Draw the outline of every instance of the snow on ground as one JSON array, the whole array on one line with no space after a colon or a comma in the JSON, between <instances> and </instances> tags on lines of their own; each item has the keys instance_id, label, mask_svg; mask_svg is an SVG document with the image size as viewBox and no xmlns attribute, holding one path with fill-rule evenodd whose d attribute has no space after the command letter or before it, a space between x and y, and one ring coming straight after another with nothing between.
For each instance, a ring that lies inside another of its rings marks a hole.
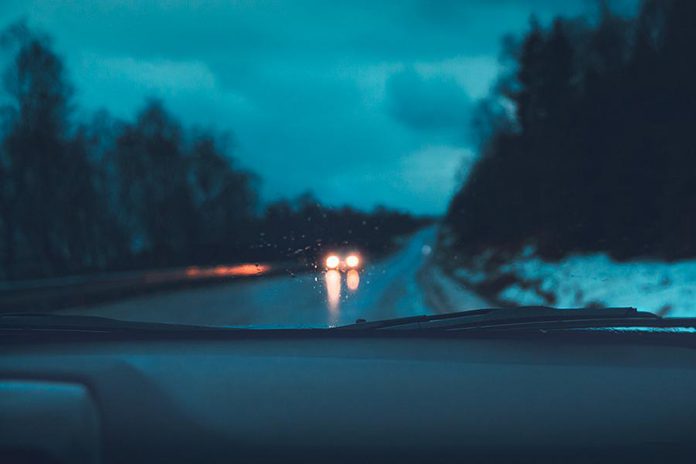
<instances>
[{"instance_id":1,"label":"snow on ground","mask_svg":"<svg viewBox=\"0 0 696 464\"><path fill-rule=\"evenodd\" d=\"M428 263L419 270L417 278L422 289L426 304L431 313L444 313L486 308L494 306L483 298L453 279L444 271L438 266L433 263Z\"/></svg>"},{"instance_id":2,"label":"snow on ground","mask_svg":"<svg viewBox=\"0 0 696 464\"><path fill-rule=\"evenodd\" d=\"M696 316L696 260L669 263L657 261L640 261L618 262L601 253L571 256L557 263L547 262L528 252L515 260L496 268L495 275L510 275L514 277L496 296L499 301L517 305L551 304L558 307L600 306L633 307L669 316ZM480 269L459 269L454 275L475 287L491 276Z\"/></svg>"}]
</instances>

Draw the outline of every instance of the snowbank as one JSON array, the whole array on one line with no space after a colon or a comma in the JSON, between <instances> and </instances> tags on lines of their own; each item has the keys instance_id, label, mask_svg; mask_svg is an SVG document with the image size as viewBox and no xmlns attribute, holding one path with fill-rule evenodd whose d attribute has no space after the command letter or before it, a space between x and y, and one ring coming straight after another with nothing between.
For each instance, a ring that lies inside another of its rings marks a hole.
<instances>
[{"instance_id":1,"label":"snowbank","mask_svg":"<svg viewBox=\"0 0 696 464\"><path fill-rule=\"evenodd\" d=\"M602 306L630 306L668 316L696 316L696 260L668 263L657 261L616 262L604 254L576 255L555 263L546 262L528 252L515 260L500 266L494 271L477 269L459 269L456 273L457 277L474 286L480 285L500 275L514 277L496 294L499 301L517 305L550 304L559 307Z\"/></svg>"}]
</instances>

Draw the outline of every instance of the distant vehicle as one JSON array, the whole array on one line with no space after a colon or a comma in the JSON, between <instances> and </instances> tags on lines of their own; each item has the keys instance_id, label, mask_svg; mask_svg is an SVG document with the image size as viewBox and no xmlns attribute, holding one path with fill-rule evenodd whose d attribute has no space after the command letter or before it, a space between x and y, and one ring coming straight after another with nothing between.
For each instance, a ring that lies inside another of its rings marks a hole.
<instances>
[{"instance_id":1,"label":"distant vehicle","mask_svg":"<svg viewBox=\"0 0 696 464\"><path fill-rule=\"evenodd\" d=\"M351 270L360 270L364 265L362 256L356 252L346 252L344 253L332 253L326 256L324 263L326 270L336 270L344 272Z\"/></svg>"}]
</instances>

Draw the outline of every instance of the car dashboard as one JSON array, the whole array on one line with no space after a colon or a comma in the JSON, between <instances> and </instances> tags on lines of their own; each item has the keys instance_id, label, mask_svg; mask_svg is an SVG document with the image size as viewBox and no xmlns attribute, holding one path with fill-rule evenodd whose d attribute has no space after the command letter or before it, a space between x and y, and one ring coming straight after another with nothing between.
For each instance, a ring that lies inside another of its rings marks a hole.
<instances>
[{"instance_id":1,"label":"car dashboard","mask_svg":"<svg viewBox=\"0 0 696 464\"><path fill-rule=\"evenodd\" d=\"M670 337L566 336L505 337L334 335L329 331L258 331L258 335L137 337L88 335L75 337L7 336L0 345L0 461L5 462L319 462L517 462L610 460L675 460L692 456L696 424L696 353L691 342L673 341Z\"/></svg>"}]
</instances>

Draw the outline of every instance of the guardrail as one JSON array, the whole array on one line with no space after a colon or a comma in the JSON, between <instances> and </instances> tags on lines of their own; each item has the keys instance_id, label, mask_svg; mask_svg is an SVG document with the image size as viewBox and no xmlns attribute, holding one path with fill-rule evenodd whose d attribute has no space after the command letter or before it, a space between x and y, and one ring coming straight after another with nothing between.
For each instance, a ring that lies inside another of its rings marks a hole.
<instances>
[{"instance_id":1,"label":"guardrail","mask_svg":"<svg viewBox=\"0 0 696 464\"><path fill-rule=\"evenodd\" d=\"M198 266L153 270L108 273L35 280L0 283L0 311L47 311L78 306L90 305L137 295L148 292L187 287L211 283L220 283L229 281L298 272L298 265L294 263L241 263L232 265Z\"/></svg>"}]
</instances>

